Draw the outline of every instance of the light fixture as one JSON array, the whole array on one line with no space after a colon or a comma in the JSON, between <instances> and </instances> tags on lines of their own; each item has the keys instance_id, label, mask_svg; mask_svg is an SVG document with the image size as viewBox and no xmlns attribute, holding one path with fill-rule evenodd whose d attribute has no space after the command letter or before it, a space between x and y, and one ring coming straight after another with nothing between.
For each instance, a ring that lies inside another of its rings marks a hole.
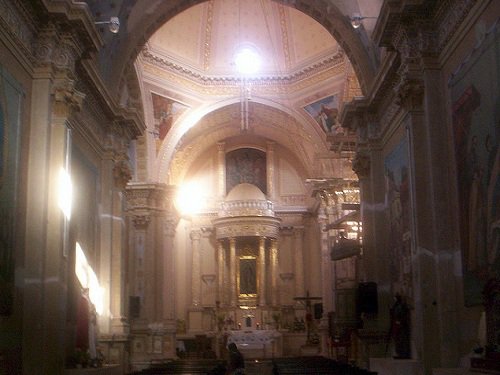
<instances>
[{"instance_id":1,"label":"light fixture","mask_svg":"<svg viewBox=\"0 0 500 375\"><path fill-rule=\"evenodd\" d=\"M252 74L258 71L261 61L258 53L253 48L245 47L236 53L235 58L235 64L237 69L239 73L244 74Z\"/></svg>"},{"instance_id":2,"label":"light fixture","mask_svg":"<svg viewBox=\"0 0 500 375\"><path fill-rule=\"evenodd\" d=\"M362 20L367 19L375 19L378 17L372 17L362 16L358 13L354 13L352 17L350 18L352 27L356 29L360 27L362 23Z\"/></svg>"},{"instance_id":3,"label":"light fixture","mask_svg":"<svg viewBox=\"0 0 500 375\"><path fill-rule=\"evenodd\" d=\"M118 17L111 17L109 21L103 21L93 22L97 25L104 24L109 24L109 31L115 34L118 33L120 26L120 22Z\"/></svg>"}]
</instances>

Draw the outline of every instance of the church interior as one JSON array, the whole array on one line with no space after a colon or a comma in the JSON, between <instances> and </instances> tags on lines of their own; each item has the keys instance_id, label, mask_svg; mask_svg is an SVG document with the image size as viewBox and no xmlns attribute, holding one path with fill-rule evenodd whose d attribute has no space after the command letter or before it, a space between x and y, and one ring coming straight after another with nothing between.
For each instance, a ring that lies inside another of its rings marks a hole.
<instances>
[{"instance_id":1,"label":"church interior","mask_svg":"<svg viewBox=\"0 0 500 375\"><path fill-rule=\"evenodd\" d=\"M273 374L297 373L407 375L500 374L500 0L0 0L0 375L145 374L150 367L191 362L190 373L198 373L193 363L225 363L229 343L235 343L247 362L247 375L257 363L274 364ZM301 358L301 366L317 366L315 370L291 370L293 358ZM344 370L317 370L321 365Z\"/></svg>"}]
</instances>

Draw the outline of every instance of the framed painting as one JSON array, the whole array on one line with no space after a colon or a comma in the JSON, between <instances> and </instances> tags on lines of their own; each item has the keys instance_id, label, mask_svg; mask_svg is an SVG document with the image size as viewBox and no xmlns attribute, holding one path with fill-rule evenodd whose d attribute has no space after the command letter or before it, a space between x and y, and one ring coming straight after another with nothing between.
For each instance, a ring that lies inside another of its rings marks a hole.
<instances>
[{"instance_id":1,"label":"framed painting","mask_svg":"<svg viewBox=\"0 0 500 375\"><path fill-rule=\"evenodd\" d=\"M226 153L226 188L227 194L235 186L241 183L249 183L256 186L265 194L267 194L267 174L266 153L257 149L249 148L242 148Z\"/></svg>"}]
</instances>

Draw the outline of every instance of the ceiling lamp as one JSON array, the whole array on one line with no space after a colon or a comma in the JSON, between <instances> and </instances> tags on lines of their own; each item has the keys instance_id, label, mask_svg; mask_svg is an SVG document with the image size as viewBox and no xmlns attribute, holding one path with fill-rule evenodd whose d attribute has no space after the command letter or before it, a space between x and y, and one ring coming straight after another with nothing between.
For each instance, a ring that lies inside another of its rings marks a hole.
<instances>
[{"instance_id":1,"label":"ceiling lamp","mask_svg":"<svg viewBox=\"0 0 500 375\"><path fill-rule=\"evenodd\" d=\"M251 74L255 73L259 70L261 61L259 54L253 49L248 47L244 47L238 51L235 56L235 64L237 69L239 73L244 74Z\"/></svg>"},{"instance_id":2,"label":"ceiling lamp","mask_svg":"<svg viewBox=\"0 0 500 375\"><path fill-rule=\"evenodd\" d=\"M356 29L360 27L362 23L362 20L367 19L375 19L378 17L370 17L362 16L358 13L354 13L352 17L350 18L352 27Z\"/></svg>"},{"instance_id":3,"label":"ceiling lamp","mask_svg":"<svg viewBox=\"0 0 500 375\"><path fill-rule=\"evenodd\" d=\"M109 30L110 32L115 34L118 33L120 26L120 22L118 17L111 17L109 21L103 21L93 22L97 25L104 24L109 24Z\"/></svg>"}]
</instances>

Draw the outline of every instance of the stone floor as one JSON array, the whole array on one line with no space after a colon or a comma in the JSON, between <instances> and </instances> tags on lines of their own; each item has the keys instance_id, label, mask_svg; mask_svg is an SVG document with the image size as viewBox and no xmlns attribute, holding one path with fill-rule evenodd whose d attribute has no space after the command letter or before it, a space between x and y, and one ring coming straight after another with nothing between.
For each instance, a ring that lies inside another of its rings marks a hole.
<instances>
[{"instance_id":1,"label":"stone floor","mask_svg":"<svg viewBox=\"0 0 500 375\"><path fill-rule=\"evenodd\" d=\"M271 360L249 360L245 361L245 371L246 375L272 375L272 370L273 366Z\"/></svg>"}]
</instances>

